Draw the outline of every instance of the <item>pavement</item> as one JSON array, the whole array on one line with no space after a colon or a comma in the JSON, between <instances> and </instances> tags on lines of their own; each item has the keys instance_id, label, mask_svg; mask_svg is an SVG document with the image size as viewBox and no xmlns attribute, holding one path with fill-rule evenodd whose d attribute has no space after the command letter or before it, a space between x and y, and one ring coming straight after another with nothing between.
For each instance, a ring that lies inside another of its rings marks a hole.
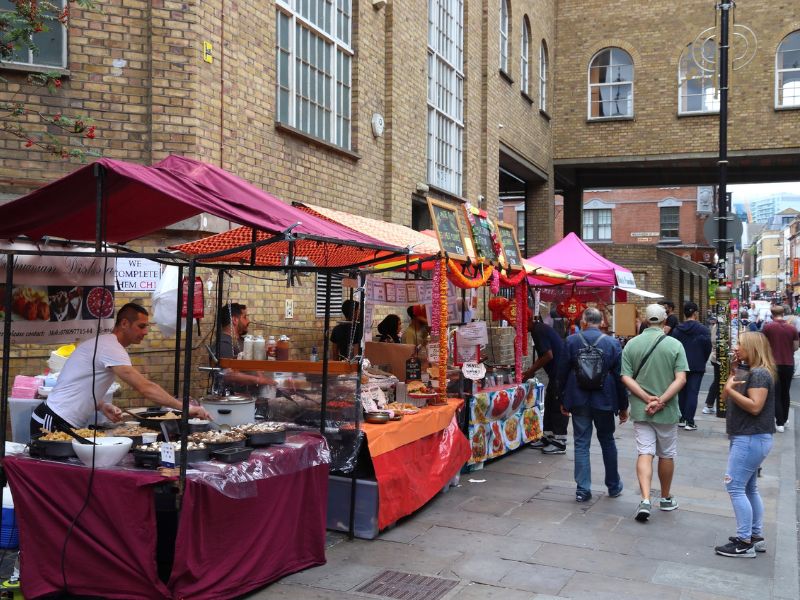
<instances>
[{"instance_id":1,"label":"pavement","mask_svg":"<svg viewBox=\"0 0 800 600\"><path fill-rule=\"evenodd\" d=\"M616 430L620 470L626 488L619 498L609 498L604 486L602 460L596 438L592 444L593 500L585 504L575 503L571 441L566 455L548 456L528 447L486 464L484 469L462 475L459 485L441 493L422 509L381 533L375 540L348 540L342 535L329 533L328 564L288 576L246 598L250 599L335 600L362 598L403 598L425 600L508 600L607 599L712 600L754 598L779 600L800 599L798 584L798 459L796 450L800 425L800 403L795 405L787 432L775 434L775 444L758 481L765 504L766 552L754 559L718 557L712 549L736 533L733 512L723 481L728 449L724 419L699 413L712 377L706 374L697 417L698 431L680 431L673 491L680 508L671 512L654 511L647 524L633 520L639 497L635 473L636 456L632 424L626 423ZM793 380L793 398L800 398L800 379ZM384 583L373 581L382 575Z\"/></svg>"}]
</instances>

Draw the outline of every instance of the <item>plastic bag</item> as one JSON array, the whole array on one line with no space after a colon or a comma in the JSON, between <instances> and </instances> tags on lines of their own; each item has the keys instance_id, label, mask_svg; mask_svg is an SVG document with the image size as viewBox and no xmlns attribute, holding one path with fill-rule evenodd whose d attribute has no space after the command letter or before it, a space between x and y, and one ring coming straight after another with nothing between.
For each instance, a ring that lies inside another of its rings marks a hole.
<instances>
[{"instance_id":1,"label":"plastic bag","mask_svg":"<svg viewBox=\"0 0 800 600\"><path fill-rule=\"evenodd\" d=\"M178 276L178 267L167 265L152 295L152 306L153 312L152 323L156 325L165 337L170 337L176 334L177 326ZM181 329L185 330L185 322L181 322Z\"/></svg>"}]
</instances>

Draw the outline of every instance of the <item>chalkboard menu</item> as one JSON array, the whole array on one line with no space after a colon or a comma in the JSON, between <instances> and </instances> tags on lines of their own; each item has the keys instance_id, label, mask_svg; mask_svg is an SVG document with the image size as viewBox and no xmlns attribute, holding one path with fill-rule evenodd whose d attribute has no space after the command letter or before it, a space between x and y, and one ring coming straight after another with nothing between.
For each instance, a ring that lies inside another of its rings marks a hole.
<instances>
[{"instance_id":1,"label":"chalkboard menu","mask_svg":"<svg viewBox=\"0 0 800 600\"><path fill-rule=\"evenodd\" d=\"M445 203L430 199L428 199L428 204L433 224L438 237L441 249L452 257L461 260L466 260L466 249L465 238L457 216L457 209Z\"/></svg>"},{"instance_id":2,"label":"chalkboard menu","mask_svg":"<svg viewBox=\"0 0 800 600\"><path fill-rule=\"evenodd\" d=\"M502 246L506 264L507 267L514 270L518 270L523 268L522 259L517 240L515 228L511 225L500 222L497 224L498 232Z\"/></svg>"},{"instance_id":3,"label":"chalkboard menu","mask_svg":"<svg viewBox=\"0 0 800 600\"><path fill-rule=\"evenodd\" d=\"M468 226L473 239L476 253L478 257L490 262L495 262L499 260L492 238L492 231L493 227L488 217L485 212L482 214L478 213L469 206L465 206Z\"/></svg>"}]
</instances>

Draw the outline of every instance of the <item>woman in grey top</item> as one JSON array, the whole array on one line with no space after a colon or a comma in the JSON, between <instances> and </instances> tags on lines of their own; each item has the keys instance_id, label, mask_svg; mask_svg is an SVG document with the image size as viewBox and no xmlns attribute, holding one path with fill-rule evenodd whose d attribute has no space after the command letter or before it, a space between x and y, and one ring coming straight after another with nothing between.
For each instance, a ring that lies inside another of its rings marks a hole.
<instances>
[{"instance_id":1,"label":"woman in grey top","mask_svg":"<svg viewBox=\"0 0 800 600\"><path fill-rule=\"evenodd\" d=\"M740 335L735 351L735 359L739 364L735 374L730 376L723 391L723 396L727 401L727 416L726 429L730 439L730 445L727 469L724 480L733 505L737 526L737 535L729 538L729 543L715 548L716 553L725 556L754 558L757 551L766 552L766 544L763 537L763 503L757 487L757 477L758 469L771 450L773 441L775 408L774 385L776 370L772 353L766 337L759 332L745 332Z\"/></svg>"}]
</instances>

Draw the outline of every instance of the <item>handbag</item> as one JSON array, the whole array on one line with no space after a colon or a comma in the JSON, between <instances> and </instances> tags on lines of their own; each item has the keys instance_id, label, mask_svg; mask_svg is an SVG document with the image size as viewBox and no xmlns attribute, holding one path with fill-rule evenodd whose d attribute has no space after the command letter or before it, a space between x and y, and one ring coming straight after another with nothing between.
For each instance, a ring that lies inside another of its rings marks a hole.
<instances>
[{"instance_id":1,"label":"handbag","mask_svg":"<svg viewBox=\"0 0 800 600\"><path fill-rule=\"evenodd\" d=\"M632 377L635 380L648 359L651 355L655 349L662 340L668 336L663 334L655 343L650 349L644 357L637 368Z\"/></svg>"}]
</instances>

